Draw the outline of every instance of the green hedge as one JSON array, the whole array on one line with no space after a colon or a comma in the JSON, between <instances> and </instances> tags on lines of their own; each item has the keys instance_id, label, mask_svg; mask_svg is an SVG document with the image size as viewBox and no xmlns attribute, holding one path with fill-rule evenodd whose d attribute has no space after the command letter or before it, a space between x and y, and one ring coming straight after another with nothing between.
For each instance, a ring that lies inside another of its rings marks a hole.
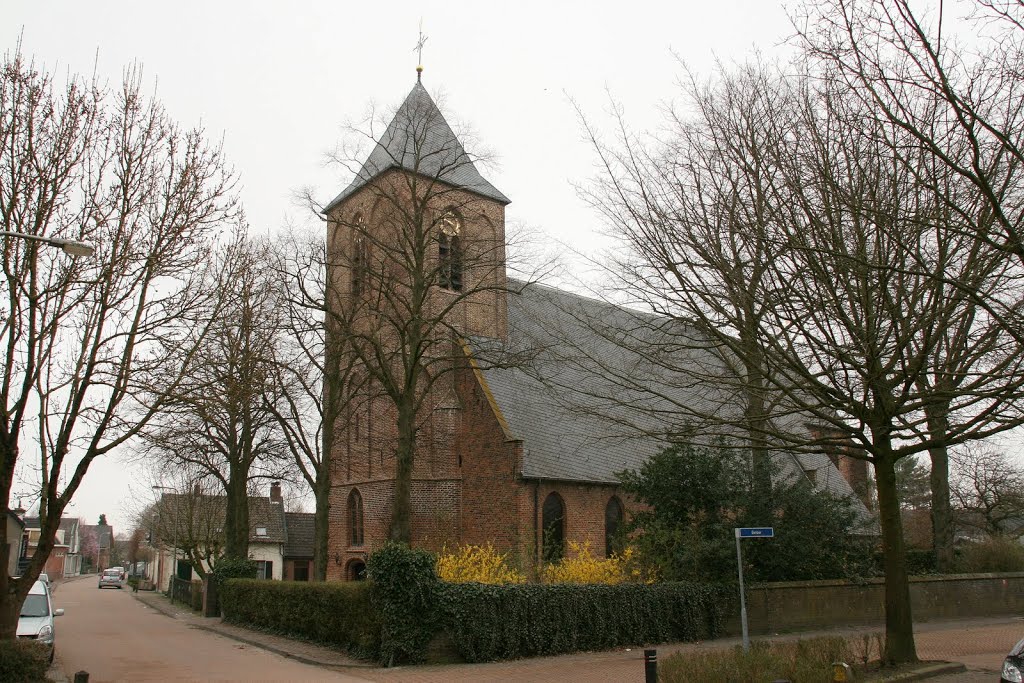
<instances>
[{"instance_id":1,"label":"green hedge","mask_svg":"<svg viewBox=\"0 0 1024 683\"><path fill-rule=\"evenodd\" d=\"M718 588L702 584L684 583L661 584L583 585L567 584L547 585L525 584L499 586L479 584L440 584L438 592L444 627L462 657L471 662L549 655L585 650L599 650L627 645L703 639L718 635L721 625L720 607L722 594Z\"/></svg>"},{"instance_id":2,"label":"green hedge","mask_svg":"<svg viewBox=\"0 0 1024 683\"><path fill-rule=\"evenodd\" d=\"M381 620L381 641L380 662L388 666L403 663L418 663L425 659L427 647L437 630L439 619L437 592L440 582L435 571L435 556L428 551L410 548L402 544L390 542L370 556L367 566L367 576L372 585L371 595L372 607Z\"/></svg>"},{"instance_id":3,"label":"green hedge","mask_svg":"<svg viewBox=\"0 0 1024 683\"><path fill-rule=\"evenodd\" d=\"M333 645L339 645L358 655L377 658L380 648L380 624L370 604L370 587L367 583L313 582L290 582L244 579L230 579L223 583L220 598L225 620L239 625L266 630Z\"/></svg>"},{"instance_id":4,"label":"green hedge","mask_svg":"<svg viewBox=\"0 0 1024 683\"><path fill-rule=\"evenodd\" d=\"M39 642L20 640L2 640L0 644L0 683L32 683L38 681L45 681L49 658L49 648Z\"/></svg>"}]
</instances>

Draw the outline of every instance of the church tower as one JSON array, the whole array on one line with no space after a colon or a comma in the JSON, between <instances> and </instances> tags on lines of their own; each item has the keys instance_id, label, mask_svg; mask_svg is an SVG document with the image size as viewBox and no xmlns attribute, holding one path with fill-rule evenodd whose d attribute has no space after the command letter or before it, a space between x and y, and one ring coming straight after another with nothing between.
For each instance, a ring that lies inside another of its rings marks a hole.
<instances>
[{"instance_id":1,"label":"church tower","mask_svg":"<svg viewBox=\"0 0 1024 683\"><path fill-rule=\"evenodd\" d=\"M464 363L463 338L506 339L507 329L504 210L509 200L480 174L476 165L418 78L349 186L327 205L328 301L328 366L341 368L330 402L338 407L332 428L325 429L325 452L333 463L328 578L358 578L367 554L396 534L395 519L410 519L412 542L421 545L457 544L461 483L460 465L451 443L463 417L452 364ZM325 384L325 399L331 394L329 377Z\"/></svg>"}]
</instances>

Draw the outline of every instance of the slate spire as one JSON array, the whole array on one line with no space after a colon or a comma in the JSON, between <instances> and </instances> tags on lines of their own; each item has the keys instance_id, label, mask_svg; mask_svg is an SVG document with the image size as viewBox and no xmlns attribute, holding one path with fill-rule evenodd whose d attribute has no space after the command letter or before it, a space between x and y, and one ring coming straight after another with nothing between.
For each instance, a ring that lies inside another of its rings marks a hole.
<instances>
[{"instance_id":1,"label":"slate spire","mask_svg":"<svg viewBox=\"0 0 1024 683\"><path fill-rule=\"evenodd\" d=\"M326 206L329 211L379 175L392 168L399 168L429 178L440 180L448 184L506 204L510 203L509 199L484 179L420 81L419 76L417 81L351 184Z\"/></svg>"}]
</instances>

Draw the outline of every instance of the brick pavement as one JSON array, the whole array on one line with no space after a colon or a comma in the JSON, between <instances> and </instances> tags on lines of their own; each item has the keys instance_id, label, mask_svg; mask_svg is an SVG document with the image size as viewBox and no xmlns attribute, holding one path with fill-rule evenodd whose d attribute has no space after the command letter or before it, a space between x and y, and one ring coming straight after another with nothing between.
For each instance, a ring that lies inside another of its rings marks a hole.
<instances>
[{"instance_id":1,"label":"brick pavement","mask_svg":"<svg viewBox=\"0 0 1024 683\"><path fill-rule=\"evenodd\" d=\"M179 606L172 606L160 593L139 593L135 596L152 607L174 618L186 620L193 627L206 629L279 654L369 681L415 683L520 681L526 683L546 681L584 681L595 683L643 680L643 649L637 648L491 663L411 666L386 669L373 667L329 648L224 624L217 619L204 619ZM1024 617L1000 617L994 618L921 623L914 628L919 658L961 662L974 672L998 672L1004 655L1024 634ZM712 647L729 647L739 644L739 638L724 638L698 643L670 643L657 646L659 661L677 652ZM881 626L874 628L838 629L827 634L854 637L881 631ZM774 636L772 640L784 641L823 635L825 631ZM956 682L957 676L942 679Z\"/></svg>"}]
</instances>

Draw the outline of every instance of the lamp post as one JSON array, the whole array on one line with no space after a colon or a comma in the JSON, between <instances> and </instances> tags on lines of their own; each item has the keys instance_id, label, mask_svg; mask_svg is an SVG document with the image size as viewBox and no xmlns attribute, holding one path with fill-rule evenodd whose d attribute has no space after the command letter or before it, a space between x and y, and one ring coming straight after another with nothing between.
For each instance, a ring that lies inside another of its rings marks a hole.
<instances>
[{"instance_id":1,"label":"lamp post","mask_svg":"<svg viewBox=\"0 0 1024 683\"><path fill-rule=\"evenodd\" d=\"M174 530L172 535L173 541L173 550L172 571L169 582L169 589L171 592L173 602L173 580L177 573L177 543L178 521L178 501L175 501ZM174 491L174 487L155 485L151 488L155 490L170 491ZM162 504L160 513L162 517Z\"/></svg>"},{"instance_id":2,"label":"lamp post","mask_svg":"<svg viewBox=\"0 0 1024 683\"><path fill-rule=\"evenodd\" d=\"M0 236L11 237L16 237L32 241L37 241L54 246L58 246L70 255L76 256L91 257L94 253L94 248L90 243L74 240L53 237L49 237L5 230L0 232Z\"/></svg>"}]
</instances>

